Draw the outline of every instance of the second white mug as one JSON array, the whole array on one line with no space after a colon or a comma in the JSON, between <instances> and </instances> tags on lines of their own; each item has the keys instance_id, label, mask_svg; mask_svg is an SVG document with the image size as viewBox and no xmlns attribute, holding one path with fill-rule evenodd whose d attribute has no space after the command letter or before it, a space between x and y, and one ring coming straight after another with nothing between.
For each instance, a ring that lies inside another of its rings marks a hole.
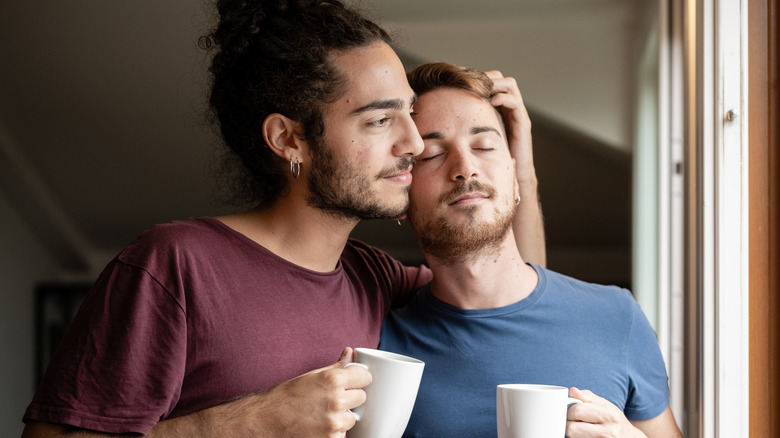
<instances>
[{"instance_id":1,"label":"second white mug","mask_svg":"<svg viewBox=\"0 0 780 438\"><path fill-rule=\"evenodd\" d=\"M498 438L563 438L565 434L567 409L570 404L582 402L577 399L568 397L568 388L560 386L527 384L503 384L497 386L497 416Z\"/></svg>"}]
</instances>

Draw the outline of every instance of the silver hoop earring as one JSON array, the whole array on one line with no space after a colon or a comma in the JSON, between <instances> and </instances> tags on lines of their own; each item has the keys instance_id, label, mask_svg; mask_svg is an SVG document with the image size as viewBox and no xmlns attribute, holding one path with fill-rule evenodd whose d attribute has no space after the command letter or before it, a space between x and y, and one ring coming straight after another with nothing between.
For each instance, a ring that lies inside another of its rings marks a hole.
<instances>
[{"instance_id":1,"label":"silver hoop earring","mask_svg":"<svg viewBox=\"0 0 780 438\"><path fill-rule=\"evenodd\" d=\"M294 179L298 178L300 174L300 170L301 164L297 158L295 158L295 163L293 163L293 159L291 156L290 161L290 170Z\"/></svg>"},{"instance_id":2,"label":"silver hoop earring","mask_svg":"<svg viewBox=\"0 0 780 438\"><path fill-rule=\"evenodd\" d=\"M518 195L516 202L516 206L520 206L519 205L521 201L521 197Z\"/></svg>"}]
</instances>

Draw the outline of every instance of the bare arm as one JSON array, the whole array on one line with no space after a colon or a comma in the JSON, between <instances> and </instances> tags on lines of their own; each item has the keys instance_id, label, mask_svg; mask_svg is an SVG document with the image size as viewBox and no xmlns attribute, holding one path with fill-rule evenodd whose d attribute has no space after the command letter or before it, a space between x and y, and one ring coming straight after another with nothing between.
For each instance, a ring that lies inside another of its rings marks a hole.
<instances>
[{"instance_id":1,"label":"bare arm","mask_svg":"<svg viewBox=\"0 0 780 438\"><path fill-rule=\"evenodd\" d=\"M566 435L572 438L583 438L609 436L648 438L681 438L682 435L674 419L671 409L668 407L664 412L652 419L641 421L629 421L617 406L587 390L582 391L576 388L571 388L569 395L585 402L569 406L567 420Z\"/></svg>"},{"instance_id":2,"label":"bare arm","mask_svg":"<svg viewBox=\"0 0 780 438\"><path fill-rule=\"evenodd\" d=\"M342 367L351 359L352 349L346 349L336 364L311 372L285 382L264 393L247 396L233 401L177 418L161 421L146 436L150 438L189 437L193 438L225 436L236 437L344 437L347 430L354 426L355 418L348 410L361 405L365 400L365 392L361 389L370 383L372 375L362 367ZM48 423L32 422L25 427L22 438L98 438L140 435L136 434L107 434Z\"/></svg>"},{"instance_id":3,"label":"bare arm","mask_svg":"<svg viewBox=\"0 0 780 438\"><path fill-rule=\"evenodd\" d=\"M661 414L653 419L641 421L632 421L632 424L644 433L649 438L663 438L667 437L672 438L682 438L682 434L677 425L670 407L666 407L668 408Z\"/></svg>"},{"instance_id":4,"label":"bare arm","mask_svg":"<svg viewBox=\"0 0 780 438\"><path fill-rule=\"evenodd\" d=\"M491 101L493 105L499 108L505 124L510 152L516 163L516 174L519 185L520 200L513 224L514 233L520 253L524 261L546 267L546 245L542 213L538 195L538 184L533 159L531 128L531 122L515 79L510 77L505 77L498 71L485 72L494 82L494 95Z\"/></svg>"}]
</instances>

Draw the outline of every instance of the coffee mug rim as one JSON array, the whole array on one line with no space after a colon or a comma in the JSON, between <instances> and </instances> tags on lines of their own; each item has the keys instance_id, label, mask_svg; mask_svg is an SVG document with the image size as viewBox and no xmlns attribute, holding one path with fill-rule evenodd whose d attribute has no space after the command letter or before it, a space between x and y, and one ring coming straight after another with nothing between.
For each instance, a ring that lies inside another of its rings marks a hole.
<instances>
[{"instance_id":1,"label":"coffee mug rim","mask_svg":"<svg viewBox=\"0 0 780 438\"><path fill-rule=\"evenodd\" d=\"M562 386L557 385L539 384L531 384L515 383L513 384L501 384L497 385L497 389L506 389L510 390L515 389L522 389L526 390L543 392L544 391L555 391L564 390L568 391L569 388Z\"/></svg>"},{"instance_id":2,"label":"coffee mug rim","mask_svg":"<svg viewBox=\"0 0 780 438\"><path fill-rule=\"evenodd\" d=\"M384 358L404 362L418 364L424 364L424 362L418 359L411 357L388 351L369 348L363 347L359 347L354 349L356 352L370 356L380 358Z\"/></svg>"}]
</instances>

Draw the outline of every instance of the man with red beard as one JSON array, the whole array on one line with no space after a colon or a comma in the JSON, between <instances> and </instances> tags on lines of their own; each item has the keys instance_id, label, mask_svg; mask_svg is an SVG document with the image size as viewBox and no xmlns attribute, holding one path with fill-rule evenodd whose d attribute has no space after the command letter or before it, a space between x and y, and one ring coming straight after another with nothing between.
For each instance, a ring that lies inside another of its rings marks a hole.
<instances>
[{"instance_id":1,"label":"man with red beard","mask_svg":"<svg viewBox=\"0 0 780 438\"><path fill-rule=\"evenodd\" d=\"M525 201L520 194L514 159L509 154L504 120L494 106L499 98L505 108L523 106L516 84L491 72L495 82L481 72L438 62L419 67L409 74L410 84L419 96L413 117L425 144L414 169L408 217L435 277L404 308L391 311L383 327L380 348L416 357L426 362L426 369L406 433L407 437L439 436L480 437L496 435L496 385L507 383L536 383L570 387L570 395L585 402L569 407L566 434L571 437L620 436L676 437L681 435L669 407L667 375L654 332L628 290L590 284L524 262L516 244L512 224L516 209Z\"/></svg>"}]
</instances>

